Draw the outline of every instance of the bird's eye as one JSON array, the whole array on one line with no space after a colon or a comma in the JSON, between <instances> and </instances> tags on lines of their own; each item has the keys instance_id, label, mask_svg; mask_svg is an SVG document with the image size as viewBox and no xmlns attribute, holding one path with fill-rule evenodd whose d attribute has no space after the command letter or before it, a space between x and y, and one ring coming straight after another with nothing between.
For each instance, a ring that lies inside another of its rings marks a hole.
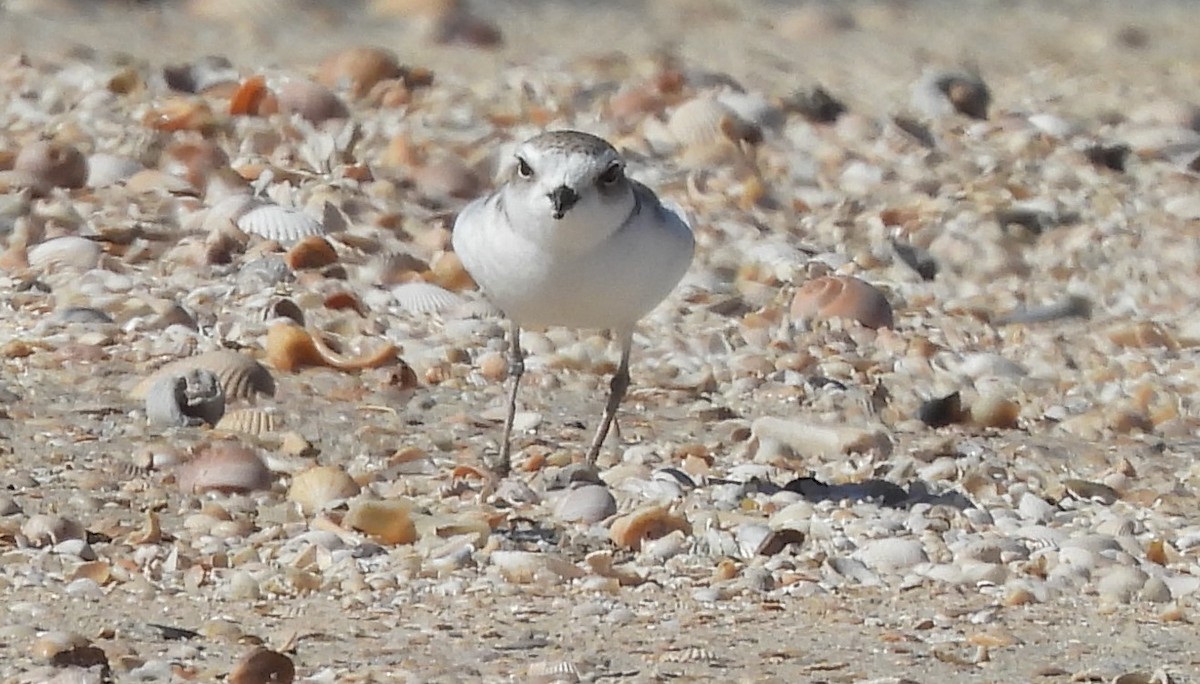
<instances>
[{"instance_id":1,"label":"bird's eye","mask_svg":"<svg viewBox=\"0 0 1200 684\"><path fill-rule=\"evenodd\" d=\"M534 172L532 168L524 158L517 157L517 171L519 176L524 179L532 178Z\"/></svg>"},{"instance_id":2,"label":"bird's eye","mask_svg":"<svg viewBox=\"0 0 1200 684\"><path fill-rule=\"evenodd\" d=\"M622 177L622 168L620 164L611 164L599 177L599 182L604 185L609 186L613 185L619 181Z\"/></svg>"}]
</instances>

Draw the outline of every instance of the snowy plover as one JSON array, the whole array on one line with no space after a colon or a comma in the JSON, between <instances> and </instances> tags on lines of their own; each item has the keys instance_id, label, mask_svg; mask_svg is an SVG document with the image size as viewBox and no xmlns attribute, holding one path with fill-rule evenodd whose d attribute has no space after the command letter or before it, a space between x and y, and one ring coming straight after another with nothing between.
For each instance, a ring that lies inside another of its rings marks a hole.
<instances>
[{"instance_id":1,"label":"snowy plover","mask_svg":"<svg viewBox=\"0 0 1200 684\"><path fill-rule=\"evenodd\" d=\"M620 341L621 355L601 421L588 452L588 464L594 463L629 384L629 362L634 325L671 292L691 265L695 238L682 216L664 206L652 190L626 177L624 162L614 148L602 138L576 131L555 131L537 135L520 145L511 174L496 191L469 204L457 218L453 232L453 246L465 267L488 298L505 313L510 323L510 393L497 471L507 473L510 463L510 441L519 383L524 369L520 338L520 327L558 326L612 330Z\"/></svg>"}]
</instances>

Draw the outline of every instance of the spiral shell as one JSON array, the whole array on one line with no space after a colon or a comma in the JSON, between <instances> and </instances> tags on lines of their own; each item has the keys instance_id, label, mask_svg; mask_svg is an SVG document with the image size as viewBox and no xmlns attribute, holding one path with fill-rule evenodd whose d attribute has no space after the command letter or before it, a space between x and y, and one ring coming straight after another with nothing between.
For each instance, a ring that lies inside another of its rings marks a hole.
<instances>
[{"instance_id":1,"label":"spiral shell","mask_svg":"<svg viewBox=\"0 0 1200 684\"><path fill-rule=\"evenodd\" d=\"M203 449L192 459L180 465L176 471L176 483L182 492L189 494L216 491L233 493L267 489L271 484L271 473L260 457L251 449L233 442L224 441L214 443Z\"/></svg>"},{"instance_id":2,"label":"spiral shell","mask_svg":"<svg viewBox=\"0 0 1200 684\"><path fill-rule=\"evenodd\" d=\"M352 357L337 353L328 347L319 336L289 322L280 321L271 325L267 332L266 355L268 362L281 371L290 372L306 366L325 366L347 371L379 367L397 359L397 348L390 343L386 343L373 353Z\"/></svg>"},{"instance_id":3,"label":"spiral shell","mask_svg":"<svg viewBox=\"0 0 1200 684\"><path fill-rule=\"evenodd\" d=\"M611 540L619 546L639 551L644 541L658 539L678 530L686 535L691 533L691 525L686 519L669 511L664 506L654 505L639 509L616 519L613 523L609 535Z\"/></svg>"},{"instance_id":4,"label":"spiral shell","mask_svg":"<svg viewBox=\"0 0 1200 684\"><path fill-rule=\"evenodd\" d=\"M331 502L351 498L359 493L360 487L344 470L331 466L315 466L296 475L287 493L288 500L298 504L305 515L310 515L320 510Z\"/></svg>"},{"instance_id":5,"label":"spiral shell","mask_svg":"<svg viewBox=\"0 0 1200 684\"><path fill-rule=\"evenodd\" d=\"M208 370L215 374L219 380L226 400L249 399L260 393L271 396L275 393L275 384L270 372L253 358L232 350L217 350L182 359L169 363L142 381L131 390L131 396L136 399L144 399L152 386L162 377L179 375L193 369Z\"/></svg>"},{"instance_id":6,"label":"spiral shell","mask_svg":"<svg viewBox=\"0 0 1200 684\"><path fill-rule=\"evenodd\" d=\"M163 375L148 390L145 399L146 414L149 422L172 426L194 426L206 423L210 425L216 424L221 419L225 405L224 392L216 374L209 370L191 368L177 375Z\"/></svg>"},{"instance_id":7,"label":"spiral shell","mask_svg":"<svg viewBox=\"0 0 1200 684\"><path fill-rule=\"evenodd\" d=\"M439 313L455 308L464 302L463 298L452 292L436 285L424 282L411 282L398 285L391 288L392 295L400 307L412 314L422 314Z\"/></svg>"},{"instance_id":8,"label":"spiral shell","mask_svg":"<svg viewBox=\"0 0 1200 684\"><path fill-rule=\"evenodd\" d=\"M845 318L857 321L868 328L892 327L894 322L892 308L883 292L865 281L849 276L825 276L808 281L795 293L791 305L791 315L793 319L806 321L822 318Z\"/></svg>"},{"instance_id":9,"label":"spiral shell","mask_svg":"<svg viewBox=\"0 0 1200 684\"><path fill-rule=\"evenodd\" d=\"M88 163L85 156L73 146L49 141L37 141L25 146L14 160L13 170L22 174L26 174L40 185L45 187L82 188L86 182L88 175Z\"/></svg>"},{"instance_id":10,"label":"spiral shell","mask_svg":"<svg viewBox=\"0 0 1200 684\"><path fill-rule=\"evenodd\" d=\"M264 203L249 209L240 215L236 220L237 227L246 233L255 235L290 246L307 237L314 236L324 236L326 232L322 223L301 210L291 209L272 203Z\"/></svg>"}]
</instances>

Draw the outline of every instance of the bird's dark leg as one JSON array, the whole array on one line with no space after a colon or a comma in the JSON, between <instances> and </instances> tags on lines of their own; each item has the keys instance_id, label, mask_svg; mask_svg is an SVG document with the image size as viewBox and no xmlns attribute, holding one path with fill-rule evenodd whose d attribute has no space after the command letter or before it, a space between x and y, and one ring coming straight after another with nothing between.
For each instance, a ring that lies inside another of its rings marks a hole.
<instances>
[{"instance_id":1,"label":"bird's dark leg","mask_svg":"<svg viewBox=\"0 0 1200 684\"><path fill-rule=\"evenodd\" d=\"M518 391L521 379L524 373L524 356L520 344L520 328L517 323L510 321L509 338L510 336L508 376L511 386L499 457L494 469L501 477L506 476L511 468L511 435L515 418L516 406Z\"/></svg>"},{"instance_id":2,"label":"bird's dark leg","mask_svg":"<svg viewBox=\"0 0 1200 684\"><path fill-rule=\"evenodd\" d=\"M619 332L621 347L621 356L618 369L613 376L610 385L610 391L601 422L587 454L587 462L590 466L595 464L600 450L615 419L616 413L625 395L630 383L629 365L632 342L632 330Z\"/></svg>"}]
</instances>

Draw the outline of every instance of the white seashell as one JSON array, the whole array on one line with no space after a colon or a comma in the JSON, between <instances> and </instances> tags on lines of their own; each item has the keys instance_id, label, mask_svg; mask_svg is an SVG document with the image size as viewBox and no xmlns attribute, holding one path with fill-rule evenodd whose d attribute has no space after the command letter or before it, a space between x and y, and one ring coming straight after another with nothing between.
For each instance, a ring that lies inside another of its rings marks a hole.
<instances>
[{"instance_id":1,"label":"white seashell","mask_svg":"<svg viewBox=\"0 0 1200 684\"><path fill-rule=\"evenodd\" d=\"M852 556L875 571L891 573L907 570L916 565L928 561L927 557L920 541L915 539L891 538L868 540Z\"/></svg>"},{"instance_id":2,"label":"white seashell","mask_svg":"<svg viewBox=\"0 0 1200 684\"><path fill-rule=\"evenodd\" d=\"M100 188L115 185L126 180L145 168L142 164L131 158L105 153L95 153L89 158L88 167L88 174L85 185L91 188Z\"/></svg>"},{"instance_id":3,"label":"white seashell","mask_svg":"<svg viewBox=\"0 0 1200 684\"><path fill-rule=\"evenodd\" d=\"M731 90L723 90L717 96L718 102L730 109L739 120L751 123L763 128L776 128L782 125L784 118L782 111L760 93L750 93Z\"/></svg>"},{"instance_id":4,"label":"white seashell","mask_svg":"<svg viewBox=\"0 0 1200 684\"><path fill-rule=\"evenodd\" d=\"M330 503L352 497L358 494L360 490L359 485L341 468L330 466L315 466L295 476L288 491L287 499L297 504L306 515L310 515L322 509Z\"/></svg>"},{"instance_id":5,"label":"white seashell","mask_svg":"<svg viewBox=\"0 0 1200 684\"><path fill-rule=\"evenodd\" d=\"M87 271L97 267L103 251L102 246L97 242L77 236L66 236L49 240L38 244L28 250L28 263L34 268L53 272L67 270Z\"/></svg>"},{"instance_id":6,"label":"white seashell","mask_svg":"<svg viewBox=\"0 0 1200 684\"><path fill-rule=\"evenodd\" d=\"M315 236L324 236L326 231L322 223L301 210L291 209L275 204L261 204L248 210L237 219L236 224L242 231L287 245L291 245L306 237Z\"/></svg>"},{"instance_id":7,"label":"white seashell","mask_svg":"<svg viewBox=\"0 0 1200 684\"><path fill-rule=\"evenodd\" d=\"M1164 202L1163 209L1168 213L1179 218L1190 220L1195 220L1200 219L1200 196L1196 195L1184 195L1182 196L1172 197Z\"/></svg>"},{"instance_id":8,"label":"white seashell","mask_svg":"<svg viewBox=\"0 0 1200 684\"><path fill-rule=\"evenodd\" d=\"M239 432L259 436L267 435L278 431L283 425L282 418L274 410L254 408L246 408L229 412L222 417L216 425L216 429L231 432Z\"/></svg>"},{"instance_id":9,"label":"white seashell","mask_svg":"<svg viewBox=\"0 0 1200 684\"><path fill-rule=\"evenodd\" d=\"M712 96L699 96L683 103L672 112L666 123L667 129L675 143L683 147L705 147L729 141L729 137L725 131L730 122L740 121L732 109Z\"/></svg>"},{"instance_id":10,"label":"white seashell","mask_svg":"<svg viewBox=\"0 0 1200 684\"><path fill-rule=\"evenodd\" d=\"M398 305L406 311L413 314L439 313L453 309L463 305L465 300L457 294L433 284L422 282L411 282L398 285L391 288L391 292Z\"/></svg>"},{"instance_id":11,"label":"white seashell","mask_svg":"<svg viewBox=\"0 0 1200 684\"><path fill-rule=\"evenodd\" d=\"M565 491L555 504L554 511L555 518L563 522L576 522L588 524L595 524L617 513L616 500L606 487L599 485L585 485Z\"/></svg>"},{"instance_id":12,"label":"white seashell","mask_svg":"<svg viewBox=\"0 0 1200 684\"><path fill-rule=\"evenodd\" d=\"M145 398L146 416L151 423L173 426L195 426L205 424L214 425L221 419L225 406L225 396L217 374L209 370L192 368L179 374L163 375L149 388Z\"/></svg>"},{"instance_id":13,"label":"white seashell","mask_svg":"<svg viewBox=\"0 0 1200 684\"><path fill-rule=\"evenodd\" d=\"M248 399L259 393L271 396L275 390L274 380L267 369L251 357L232 350L217 350L182 359L169 363L136 385L129 394L136 399L144 399L150 388L163 376L177 375L191 369L201 369L213 372L219 379L227 401L239 399Z\"/></svg>"}]
</instances>

